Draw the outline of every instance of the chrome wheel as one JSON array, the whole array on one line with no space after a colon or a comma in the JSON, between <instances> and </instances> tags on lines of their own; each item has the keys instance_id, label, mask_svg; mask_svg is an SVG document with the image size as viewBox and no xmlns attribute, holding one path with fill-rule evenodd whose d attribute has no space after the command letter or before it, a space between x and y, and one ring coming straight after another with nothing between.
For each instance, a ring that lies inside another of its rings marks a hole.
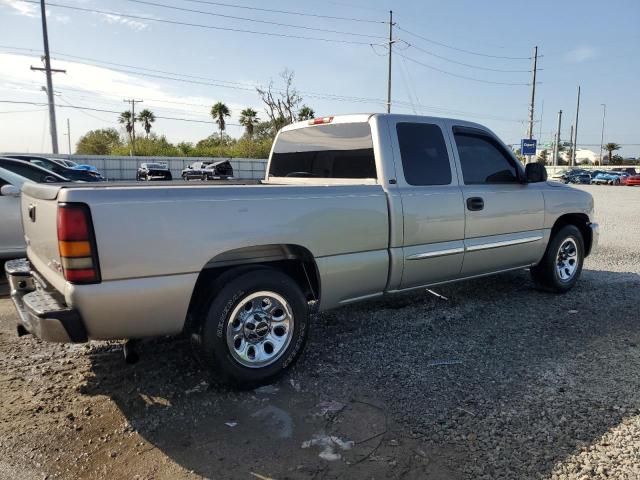
<instances>
[{"instance_id":1,"label":"chrome wheel","mask_svg":"<svg viewBox=\"0 0 640 480\"><path fill-rule=\"evenodd\" d=\"M557 254L556 261L556 272L561 282L569 282L575 275L578 269L579 257L578 259L579 251L576 243L573 238L567 238L562 242Z\"/></svg>"},{"instance_id":2,"label":"chrome wheel","mask_svg":"<svg viewBox=\"0 0 640 480\"><path fill-rule=\"evenodd\" d=\"M283 355L290 343L293 333L294 319L290 305L283 297L273 291L261 291L249 295L243 298L234 309L228 319L226 336L228 349L234 360L246 367L253 368L260 368L270 365Z\"/></svg>"}]
</instances>

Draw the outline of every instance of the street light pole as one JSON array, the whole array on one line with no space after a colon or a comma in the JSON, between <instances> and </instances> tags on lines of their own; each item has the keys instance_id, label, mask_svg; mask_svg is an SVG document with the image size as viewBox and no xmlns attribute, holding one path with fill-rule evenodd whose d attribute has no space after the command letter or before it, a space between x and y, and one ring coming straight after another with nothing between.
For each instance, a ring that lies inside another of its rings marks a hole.
<instances>
[{"instance_id":1,"label":"street light pole","mask_svg":"<svg viewBox=\"0 0 640 480\"><path fill-rule=\"evenodd\" d=\"M391 113L391 106L392 86L391 88L392 80L392 49L394 41L393 40L393 13L391 10L389 13L389 30L388 53L388 74L387 97L387 113Z\"/></svg>"},{"instance_id":2,"label":"street light pole","mask_svg":"<svg viewBox=\"0 0 640 480\"><path fill-rule=\"evenodd\" d=\"M604 164L603 163L603 155L604 135L605 124L606 112L606 104L600 104L603 108L602 127L601 134L600 155L600 165Z\"/></svg>"}]
</instances>

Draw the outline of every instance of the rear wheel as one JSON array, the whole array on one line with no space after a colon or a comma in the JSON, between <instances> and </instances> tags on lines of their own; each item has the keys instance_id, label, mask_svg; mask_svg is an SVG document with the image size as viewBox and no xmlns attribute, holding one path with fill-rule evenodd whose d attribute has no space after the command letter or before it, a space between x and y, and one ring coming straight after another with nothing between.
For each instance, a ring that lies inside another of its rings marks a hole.
<instances>
[{"instance_id":1,"label":"rear wheel","mask_svg":"<svg viewBox=\"0 0 640 480\"><path fill-rule=\"evenodd\" d=\"M233 278L233 272L216 282L203 310L199 335L198 350L203 361L218 381L242 388L250 388L272 382L285 372L297 359L305 345L308 328L308 311L305 296L296 282L282 272L269 268L258 268L243 271Z\"/></svg>"},{"instance_id":2,"label":"rear wheel","mask_svg":"<svg viewBox=\"0 0 640 480\"><path fill-rule=\"evenodd\" d=\"M578 280L582 270L584 258L584 240L580 231L575 225L566 225L556 232L550 241L544 256L539 264L531 268L531 275L537 285L544 290L560 293L566 292L572 288Z\"/></svg>"}]
</instances>

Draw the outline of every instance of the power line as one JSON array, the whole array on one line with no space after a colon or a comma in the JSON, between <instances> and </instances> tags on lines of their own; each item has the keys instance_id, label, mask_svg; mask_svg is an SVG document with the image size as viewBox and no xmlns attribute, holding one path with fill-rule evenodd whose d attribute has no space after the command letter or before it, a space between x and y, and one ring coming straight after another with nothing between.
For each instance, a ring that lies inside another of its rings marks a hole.
<instances>
[{"instance_id":1,"label":"power line","mask_svg":"<svg viewBox=\"0 0 640 480\"><path fill-rule=\"evenodd\" d=\"M431 39L398 26L397 28L402 31L408 34L421 39L425 41L442 47L461 52L473 55L485 57L490 58L512 60L530 60L531 56L523 57L506 56L487 54L480 52L473 51L460 48L456 47Z\"/></svg>"},{"instance_id":2,"label":"power line","mask_svg":"<svg viewBox=\"0 0 640 480\"><path fill-rule=\"evenodd\" d=\"M89 107L84 107L76 105L67 104L65 105L58 105L59 108L68 108L98 112L118 114L123 113L120 111L110 110L93 108ZM170 120L175 121L182 121L196 123L215 124L215 121L210 121L182 118L176 117L156 116L156 119ZM17 104L21 104L37 106L47 106L48 103L7 100L0 100L0 103ZM228 122L225 124L232 126L242 126L242 125Z\"/></svg>"},{"instance_id":3,"label":"power line","mask_svg":"<svg viewBox=\"0 0 640 480\"><path fill-rule=\"evenodd\" d=\"M499 82L493 81L460 75L455 73L444 70L422 62L402 54L397 53L402 57L412 62L422 66L444 74L459 78L473 81L488 84L500 85L513 86L526 86L530 83Z\"/></svg>"},{"instance_id":4,"label":"power line","mask_svg":"<svg viewBox=\"0 0 640 480\"><path fill-rule=\"evenodd\" d=\"M522 70L500 69L487 67L460 62L435 53L417 46L408 42L400 40L405 43L410 47L429 55L451 63L463 66L470 68L488 71L507 73L530 73L530 70Z\"/></svg>"},{"instance_id":5,"label":"power line","mask_svg":"<svg viewBox=\"0 0 640 480\"><path fill-rule=\"evenodd\" d=\"M184 0L189 2L234 8L266 12L284 14L302 16L336 20L352 21L357 22L383 24L387 23L384 21L372 20L359 18L334 16L307 13L294 11L271 9L247 6L236 5L214 1L202 0Z\"/></svg>"},{"instance_id":6,"label":"power line","mask_svg":"<svg viewBox=\"0 0 640 480\"><path fill-rule=\"evenodd\" d=\"M255 19L224 14L180 7L143 0L127 0L129 2L174 10L213 16L222 18L246 21L283 27L296 28L321 32L355 36L381 39L382 37L378 35L372 35L354 32L350 32L297 25L277 22L265 20Z\"/></svg>"},{"instance_id":7,"label":"power line","mask_svg":"<svg viewBox=\"0 0 640 480\"><path fill-rule=\"evenodd\" d=\"M193 23L136 15L113 11L107 11L49 2L48 1L47 6L91 13L96 13L108 16L115 16L140 20L184 26L241 33L245 33L286 38L320 41L332 43L363 45L369 45L369 42L337 39L333 39L318 37L312 37L250 30ZM35 0L19 0L28 3L40 3Z\"/></svg>"}]
</instances>

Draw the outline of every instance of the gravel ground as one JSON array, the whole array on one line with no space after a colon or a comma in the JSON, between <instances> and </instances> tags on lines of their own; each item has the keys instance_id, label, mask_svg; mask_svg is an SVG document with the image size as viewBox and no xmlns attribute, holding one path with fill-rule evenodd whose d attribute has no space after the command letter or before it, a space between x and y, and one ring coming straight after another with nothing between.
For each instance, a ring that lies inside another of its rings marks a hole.
<instances>
[{"instance_id":1,"label":"gravel ground","mask_svg":"<svg viewBox=\"0 0 640 480\"><path fill-rule=\"evenodd\" d=\"M535 291L526 271L436 288L440 297L424 292L353 306L316 316L305 353L291 373L275 385L250 392L231 392L209 384L206 373L194 366L186 342L163 339L142 344L138 365L124 365L119 344L53 345L14 336L15 314L7 298L0 302L0 478L221 478L327 479L336 478L478 479L487 478L640 479L640 328L637 302L640 297L640 188L580 187L593 193L602 230L599 250L586 261L582 279L574 290L562 297Z\"/></svg>"}]
</instances>

